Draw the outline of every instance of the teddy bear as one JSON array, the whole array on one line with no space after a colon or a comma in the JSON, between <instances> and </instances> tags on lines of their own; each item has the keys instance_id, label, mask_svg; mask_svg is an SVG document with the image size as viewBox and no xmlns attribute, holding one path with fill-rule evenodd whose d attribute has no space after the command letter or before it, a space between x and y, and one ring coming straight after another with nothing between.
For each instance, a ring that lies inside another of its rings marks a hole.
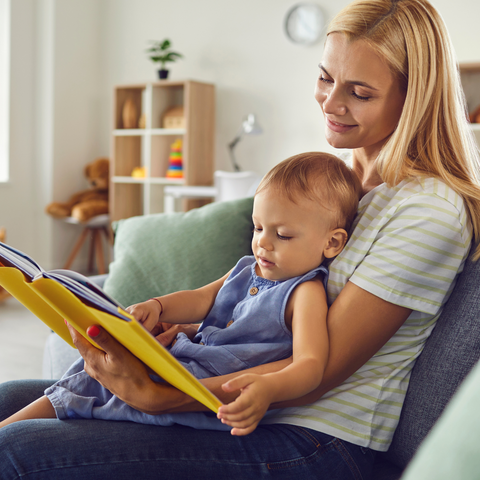
<instances>
[{"instance_id":1,"label":"teddy bear","mask_svg":"<svg viewBox=\"0 0 480 480\"><path fill-rule=\"evenodd\" d=\"M72 217L81 222L85 222L98 215L109 213L108 199L109 177L109 160L106 158L98 158L91 163L86 165L84 173L90 186L88 190L81 191L72 195L68 201L64 203L54 202L48 205L45 209L46 213L56 218L61 218Z\"/></svg>"}]
</instances>

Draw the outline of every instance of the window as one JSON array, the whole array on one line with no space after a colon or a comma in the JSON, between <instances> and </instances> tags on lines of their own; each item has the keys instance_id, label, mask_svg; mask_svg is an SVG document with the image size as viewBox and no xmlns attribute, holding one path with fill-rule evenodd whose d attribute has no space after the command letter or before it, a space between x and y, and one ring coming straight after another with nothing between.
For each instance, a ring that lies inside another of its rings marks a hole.
<instances>
[{"instance_id":1,"label":"window","mask_svg":"<svg viewBox=\"0 0 480 480\"><path fill-rule=\"evenodd\" d=\"M10 65L10 0L0 0L0 183L8 181L9 177L9 109Z\"/></svg>"}]
</instances>

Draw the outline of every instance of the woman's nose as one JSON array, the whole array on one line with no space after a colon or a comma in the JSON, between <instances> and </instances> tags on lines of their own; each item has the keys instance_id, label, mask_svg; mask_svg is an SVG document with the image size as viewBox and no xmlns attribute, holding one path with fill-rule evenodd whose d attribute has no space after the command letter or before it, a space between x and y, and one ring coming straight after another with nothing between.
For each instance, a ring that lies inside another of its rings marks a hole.
<instances>
[{"instance_id":1,"label":"woman's nose","mask_svg":"<svg viewBox=\"0 0 480 480\"><path fill-rule=\"evenodd\" d=\"M318 100L322 109L325 114L341 116L346 114L347 108L342 93L335 86L328 91L329 92L324 92L321 98Z\"/></svg>"}]
</instances>

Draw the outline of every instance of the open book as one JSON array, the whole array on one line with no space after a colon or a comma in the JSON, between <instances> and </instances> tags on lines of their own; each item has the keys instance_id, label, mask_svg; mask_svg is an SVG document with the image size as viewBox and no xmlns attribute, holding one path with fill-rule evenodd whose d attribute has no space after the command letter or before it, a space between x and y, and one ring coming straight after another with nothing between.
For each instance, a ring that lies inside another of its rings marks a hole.
<instances>
[{"instance_id":1,"label":"open book","mask_svg":"<svg viewBox=\"0 0 480 480\"><path fill-rule=\"evenodd\" d=\"M98 347L93 340L87 336L86 331L91 325L100 325L131 352L167 382L194 398L215 412L222 403L173 357L156 339L119 304L85 276L69 270L58 270L44 271L35 261L25 254L0 242L0 284L70 345L74 346L64 319L94 345Z\"/></svg>"}]
</instances>

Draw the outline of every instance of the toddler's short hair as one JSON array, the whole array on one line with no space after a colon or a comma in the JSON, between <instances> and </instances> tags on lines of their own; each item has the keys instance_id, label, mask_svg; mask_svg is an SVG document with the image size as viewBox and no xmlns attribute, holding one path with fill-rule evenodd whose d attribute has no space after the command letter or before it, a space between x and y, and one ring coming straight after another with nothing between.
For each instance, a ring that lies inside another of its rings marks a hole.
<instances>
[{"instance_id":1,"label":"toddler's short hair","mask_svg":"<svg viewBox=\"0 0 480 480\"><path fill-rule=\"evenodd\" d=\"M257 189L256 194L267 188L273 187L278 189L284 193L290 201L296 203L296 199L300 194L311 200L320 202L323 207L332 212L332 228L344 228L348 233L356 213L362 193L362 188L359 180L355 173L339 158L331 154L320 152L308 152L293 156L281 162L271 169L265 176Z\"/></svg>"}]
</instances>

